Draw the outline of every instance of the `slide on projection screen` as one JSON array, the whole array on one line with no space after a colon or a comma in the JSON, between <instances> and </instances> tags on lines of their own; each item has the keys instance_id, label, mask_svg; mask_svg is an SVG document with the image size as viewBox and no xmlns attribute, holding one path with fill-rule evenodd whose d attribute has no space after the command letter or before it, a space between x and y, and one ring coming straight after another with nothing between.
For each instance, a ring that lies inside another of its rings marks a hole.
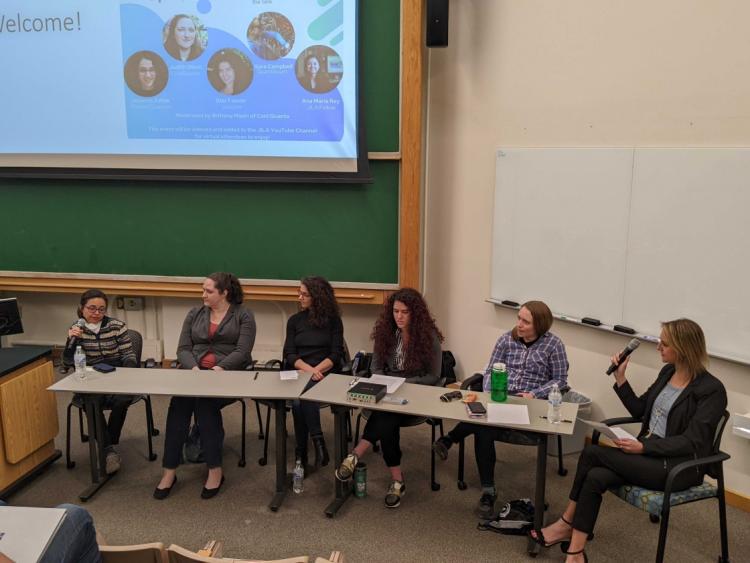
<instances>
[{"instance_id":1,"label":"slide on projection screen","mask_svg":"<svg viewBox=\"0 0 750 563\"><path fill-rule=\"evenodd\" d=\"M36 176L55 176L77 168L79 176L244 178L257 176L284 179L344 177L356 181L359 161L367 161L358 137L357 56L357 0L58 0L4 0L0 5L0 69L4 86L0 98L0 171L6 175L21 171Z\"/></svg>"}]
</instances>

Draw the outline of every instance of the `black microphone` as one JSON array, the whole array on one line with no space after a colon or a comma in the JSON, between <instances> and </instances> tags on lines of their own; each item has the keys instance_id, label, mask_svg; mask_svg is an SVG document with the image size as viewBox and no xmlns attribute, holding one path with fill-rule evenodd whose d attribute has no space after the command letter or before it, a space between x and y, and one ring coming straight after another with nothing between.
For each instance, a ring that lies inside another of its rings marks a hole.
<instances>
[{"instance_id":1,"label":"black microphone","mask_svg":"<svg viewBox=\"0 0 750 563\"><path fill-rule=\"evenodd\" d=\"M74 350L80 338L73 336L69 336L66 342L65 349L68 350ZM85 327L86 322L83 318L79 318L74 326L76 326L82 329Z\"/></svg>"},{"instance_id":2,"label":"black microphone","mask_svg":"<svg viewBox=\"0 0 750 563\"><path fill-rule=\"evenodd\" d=\"M612 363L610 365L606 372L607 375L611 375L617 369L618 365L622 363L634 350L638 348L640 344L639 340L634 338L629 342L625 348L618 357L618 364Z\"/></svg>"}]
</instances>

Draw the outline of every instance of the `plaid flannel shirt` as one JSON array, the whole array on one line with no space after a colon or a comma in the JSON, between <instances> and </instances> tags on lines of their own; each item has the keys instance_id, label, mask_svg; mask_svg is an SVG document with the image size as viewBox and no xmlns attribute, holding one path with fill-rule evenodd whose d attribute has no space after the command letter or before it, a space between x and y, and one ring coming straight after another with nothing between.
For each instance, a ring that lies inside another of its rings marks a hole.
<instances>
[{"instance_id":1,"label":"plaid flannel shirt","mask_svg":"<svg viewBox=\"0 0 750 563\"><path fill-rule=\"evenodd\" d=\"M568 388L567 377L569 366L565 348L560 338L550 332L546 333L530 346L513 339L510 331L501 336L496 343L489 362L484 372L483 387L485 391L490 391L490 377L493 363L504 362L508 373L508 393L517 394L523 392L530 392L537 398L546 399L555 381L562 393Z\"/></svg>"}]
</instances>

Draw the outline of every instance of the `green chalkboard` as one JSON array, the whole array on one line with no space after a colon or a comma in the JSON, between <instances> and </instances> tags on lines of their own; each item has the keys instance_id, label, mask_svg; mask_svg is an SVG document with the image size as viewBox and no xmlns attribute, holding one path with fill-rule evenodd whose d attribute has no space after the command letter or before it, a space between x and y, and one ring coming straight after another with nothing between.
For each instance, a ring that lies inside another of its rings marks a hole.
<instances>
[{"instance_id":1,"label":"green chalkboard","mask_svg":"<svg viewBox=\"0 0 750 563\"><path fill-rule=\"evenodd\" d=\"M182 182L0 180L0 270L44 272L200 276L219 270L231 271L246 279L293 280L315 273L336 281L375 283L398 283L398 259L399 164L395 161L371 161L372 185L188 183ZM362 90L364 97L368 150L382 152L399 151L399 0L361 1Z\"/></svg>"}]
</instances>

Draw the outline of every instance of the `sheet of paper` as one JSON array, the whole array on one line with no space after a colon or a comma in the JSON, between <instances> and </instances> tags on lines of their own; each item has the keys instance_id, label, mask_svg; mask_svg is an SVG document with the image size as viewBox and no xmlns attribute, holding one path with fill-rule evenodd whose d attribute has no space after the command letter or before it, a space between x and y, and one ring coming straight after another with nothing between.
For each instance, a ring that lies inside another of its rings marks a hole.
<instances>
[{"instance_id":1,"label":"sheet of paper","mask_svg":"<svg viewBox=\"0 0 750 563\"><path fill-rule=\"evenodd\" d=\"M612 440L625 439L635 440L638 439L622 428L617 426L610 427L600 422L579 418L580 421L594 428L607 437Z\"/></svg>"},{"instance_id":2,"label":"sheet of paper","mask_svg":"<svg viewBox=\"0 0 750 563\"><path fill-rule=\"evenodd\" d=\"M400 377L396 377L379 374L373 374L369 379L370 382L385 385L387 386L387 393L390 394L395 393L404 382L404 378Z\"/></svg>"},{"instance_id":3,"label":"sheet of paper","mask_svg":"<svg viewBox=\"0 0 750 563\"><path fill-rule=\"evenodd\" d=\"M520 425L529 425L530 422L527 405L488 403L487 406L487 421L491 423Z\"/></svg>"},{"instance_id":4,"label":"sheet of paper","mask_svg":"<svg viewBox=\"0 0 750 563\"><path fill-rule=\"evenodd\" d=\"M297 380L298 378L298 372L295 370L287 370L283 371L280 371L280 379L283 380Z\"/></svg>"},{"instance_id":5,"label":"sheet of paper","mask_svg":"<svg viewBox=\"0 0 750 563\"><path fill-rule=\"evenodd\" d=\"M57 529L65 516L65 510L54 508L37 508L0 506L0 551L15 561L38 561L44 553Z\"/></svg>"}]
</instances>

